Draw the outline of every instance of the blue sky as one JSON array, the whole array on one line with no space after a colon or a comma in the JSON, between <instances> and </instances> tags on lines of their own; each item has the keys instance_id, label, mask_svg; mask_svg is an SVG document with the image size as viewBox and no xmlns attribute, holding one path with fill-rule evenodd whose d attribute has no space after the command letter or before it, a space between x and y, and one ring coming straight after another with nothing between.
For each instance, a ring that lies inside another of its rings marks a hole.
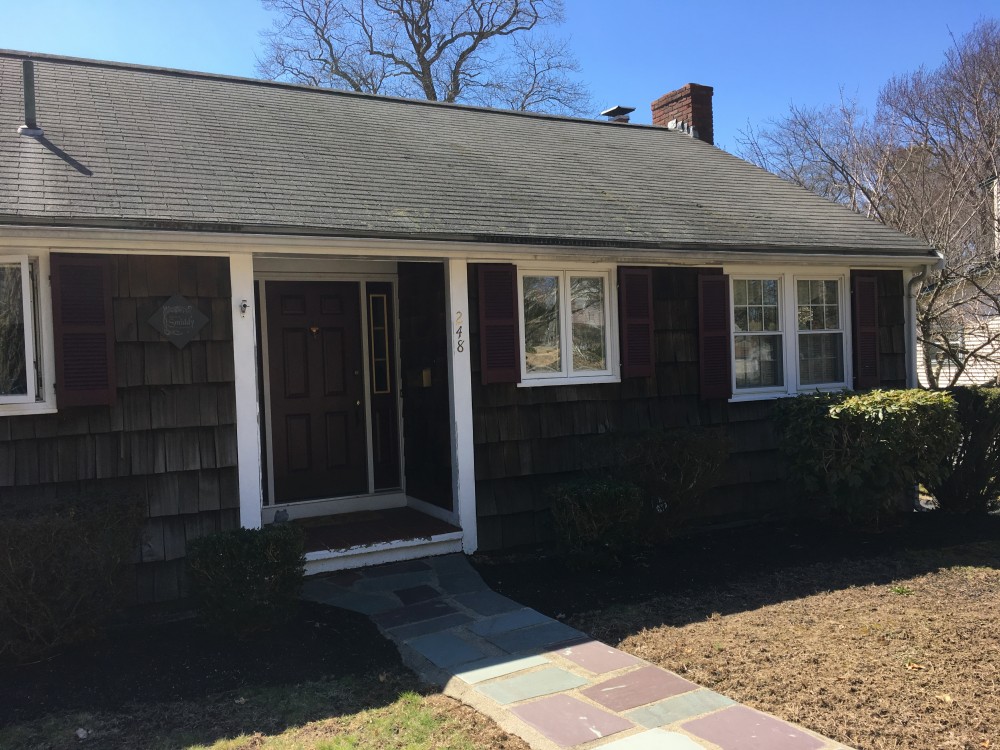
<instances>
[{"instance_id":1,"label":"blue sky","mask_svg":"<svg viewBox=\"0 0 1000 750\"><path fill-rule=\"evenodd\" d=\"M925 65L935 67L951 43L950 33L960 37L981 17L1000 15L999 0L900 0L778 1L566 0L566 29L598 105L622 104L638 107L634 121L649 122L649 102L689 81L715 86L716 143L733 149L737 133L748 121L756 125L785 111L789 103L816 105L837 101L841 88L867 105L873 103L881 85L891 76ZM270 25L270 17L255 0L0 0L0 47L249 76L253 76L260 30Z\"/></svg>"}]
</instances>

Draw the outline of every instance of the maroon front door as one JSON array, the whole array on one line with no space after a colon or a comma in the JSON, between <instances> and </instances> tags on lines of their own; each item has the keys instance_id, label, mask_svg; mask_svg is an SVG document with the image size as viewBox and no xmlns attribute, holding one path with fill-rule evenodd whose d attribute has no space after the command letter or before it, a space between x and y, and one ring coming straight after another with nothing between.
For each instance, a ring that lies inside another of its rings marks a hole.
<instances>
[{"instance_id":1,"label":"maroon front door","mask_svg":"<svg viewBox=\"0 0 1000 750\"><path fill-rule=\"evenodd\" d=\"M367 446L365 419L359 284L350 282L293 282L267 281L266 286L267 329L269 366L274 503L368 493Z\"/></svg>"}]
</instances>

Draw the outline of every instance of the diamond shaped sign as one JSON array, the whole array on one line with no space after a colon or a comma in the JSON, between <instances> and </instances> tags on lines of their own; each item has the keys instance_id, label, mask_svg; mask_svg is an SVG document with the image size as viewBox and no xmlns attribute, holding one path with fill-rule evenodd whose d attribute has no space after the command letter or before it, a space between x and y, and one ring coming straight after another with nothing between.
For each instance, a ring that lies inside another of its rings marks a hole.
<instances>
[{"instance_id":1,"label":"diamond shaped sign","mask_svg":"<svg viewBox=\"0 0 1000 750\"><path fill-rule=\"evenodd\" d=\"M148 323L157 331L179 349L187 345L201 330L209 322L209 318L200 311L196 305L180 295L174 295L166 302L149 318Z\"/></svg>"}]
</instances>

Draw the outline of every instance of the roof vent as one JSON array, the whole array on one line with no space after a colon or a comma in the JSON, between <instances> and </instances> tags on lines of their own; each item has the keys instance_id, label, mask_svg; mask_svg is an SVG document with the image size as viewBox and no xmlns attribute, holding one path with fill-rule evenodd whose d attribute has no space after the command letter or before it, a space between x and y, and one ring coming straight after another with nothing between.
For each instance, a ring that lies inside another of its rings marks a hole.
<instances>
[{"instance_id":1,"label":"roof vent","mask_svg":"<svg viewBox=\"0 0 1000 750\"><path fill-rule=\"evenodd\" d=\"M22 60L23 71L24 107L25 113L24 124L18 127L18 133L26 137L39 138L43 137L43 129L37 125L35 98L35 88L34 65L31 60Z\"/></svg>"},{"instance_id":2,"label":"roof vent","mask_svg":"<svg viewBox=\"0 0 1000 750\"><path fill-rule=\"evenodd\" d=\"M600 115L607 117L610 122L621 123L628 123L630 120L629 115L636 109L633 107L626 107L617 105L601 112Z\"/></svg>"}]
</instances>

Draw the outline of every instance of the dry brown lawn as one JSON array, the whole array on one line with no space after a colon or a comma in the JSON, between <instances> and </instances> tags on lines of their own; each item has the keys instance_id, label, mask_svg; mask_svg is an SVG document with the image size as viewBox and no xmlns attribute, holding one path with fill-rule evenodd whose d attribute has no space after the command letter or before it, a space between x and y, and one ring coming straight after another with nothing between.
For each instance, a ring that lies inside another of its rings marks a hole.
<instances>
[{"instance_id":1,"label":"dry brown lawn","mask_svg":"<svg viewBox=\"0 0 1000 750\"><path fill-rule=\"evenodd\" d=\"M990 542L931 552L908 552L867 560L816 564L749 576L726 585L570 617L571 625L618 644L621 648L738 700L864 750L1000 748L1000 544Z\"/></svg>"}]
</instances>

